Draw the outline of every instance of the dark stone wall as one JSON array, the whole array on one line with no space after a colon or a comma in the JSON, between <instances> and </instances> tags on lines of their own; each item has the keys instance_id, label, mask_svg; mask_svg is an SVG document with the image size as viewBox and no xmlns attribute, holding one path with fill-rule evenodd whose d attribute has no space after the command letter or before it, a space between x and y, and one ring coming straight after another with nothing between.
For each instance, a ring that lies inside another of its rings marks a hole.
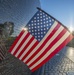
<instances>
[{"instance_id":1,"label":"dark stone wall","mask_svg":"<svg viewBox=\"0 0 74 75\"><path fill-rule=\"evenodd\" d=\"M36 7L40 7L40 1L38 0L0 0L0 23L9 22L13 22L15 26L14 29L15 33L14 31L14 35L18 35L22 27L24 27L35 13L36 13L37 10Z\"/></svg>"}]
</instances>

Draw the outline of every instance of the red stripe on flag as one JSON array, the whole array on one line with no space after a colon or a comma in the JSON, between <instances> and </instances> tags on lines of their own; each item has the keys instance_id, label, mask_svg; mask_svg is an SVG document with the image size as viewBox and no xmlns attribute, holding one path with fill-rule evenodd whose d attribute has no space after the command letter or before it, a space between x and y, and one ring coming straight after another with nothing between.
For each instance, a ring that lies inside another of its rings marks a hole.
<instances>
[{"instance_id":1,"label":"red stripe on flag","mask_svg":"<svg viewBox=\"0 0 74 75\"><path fill-rule=\"evenodd\" d=\"M16 57L18 58L22 55L25 50L31 43L35 38L32 36L32 37L26 45L22 50L18 56ZM28 38L28 37L27 36L27 38Z\"/></svg>"},{"instance_id":2,"label":"red stripe on flag","mask_svg":"<svg viewBox=\"0 0 74 75\"><path fill-rule=\"evenodd\" d=\"M28 38L30 34L31 33L27 33L27 34L21 42L13 54L15 56L18 51L23 44L26 40L26 38Z\"/></svg>"},{"instance_id":3,"label":"red stripe on flag","mask_svg":"<svg viewBox=\"0 0 74 75\"><path fill-rule=\"evenodd\" d=\"M58 41L63 35L64 34L66 33L66 29L64 29L52 42L45 50L36 60L29 65L29 67L30 67L43 57L50 49L54 46L57 41L58 43Z\"/></svg>"},{"instance_id":4,"label":"red stripe on flag","mask_svg":"<svg viewBox=\"0 0 74 75\"><path fill-rule=\"evenodd\" d=\"M44 64L50 59L58 52L65 46L66 46L66 44L70 42L73 38L73 36L71 34L66 40L53 51L48 57L39 64L34 68L31 70L32 72L39 68L40 67Z\"/></svg>"},{"instance_id":5,"label":"red stripe on flag","mask_svg":"<svg viewBox=\"0 0 74 75\"><path fill-rule=\"evenodd\" d=\"M25 31L23 30L22 30L16 39L12 45L9 50L9 52L11 52L18 41L21 37Z\"/></svg>"},{"instance_id":6,"label":"red stripe on flag","mask_svg":"<svg viewBox=\"0 0 74 75\"><path fill-rule=\"evenodd\" d=\"M45 40L35 53L25 62L27 63L40 51L45 45L51 37L55 34L56 30L60 27L60 24L57 24L57 25L50 34ZM28 55L29 55L29 54L28 53Z\"/></svg>"}]
</instances>

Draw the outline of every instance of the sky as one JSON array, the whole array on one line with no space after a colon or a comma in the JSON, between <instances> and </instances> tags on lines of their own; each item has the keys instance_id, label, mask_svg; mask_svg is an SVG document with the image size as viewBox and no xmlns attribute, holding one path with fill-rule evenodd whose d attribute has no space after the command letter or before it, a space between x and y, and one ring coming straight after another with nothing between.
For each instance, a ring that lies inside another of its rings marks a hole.
<instances>
[{"instance_id":1,"label":"sky","mask_svg":"<svg viewBox=\"0 0 74 75\"><path fill-rule=\"evenodd\" d=\"M21 30L22 27L26 27L25 26L31 18L36 12L37 9L35 8L38 6L40 7L46 12L55 18L59 21L64 25L70 29L70 27L73 31L74 27L74 24L73 26L74 22L74 0L40 0L40 3L39 0L0 0L0 23L3 23L7 21L9 22L9 21L14 23L14 32L13 34L14 36L19 34ZM30 13L31 11L31 15Z\"/></svg>"},{"instance_id":2,"label":"sky","mask_svg":"<svg viewBox=\"0 0 74 75\"><path fill-rule=\"evenodd\" d=\"M42 9L55 18L59 21L64 25L70 29L70 30L74 30L74 0L40 0L41 6Z\"/></svg>"}]
</instances>

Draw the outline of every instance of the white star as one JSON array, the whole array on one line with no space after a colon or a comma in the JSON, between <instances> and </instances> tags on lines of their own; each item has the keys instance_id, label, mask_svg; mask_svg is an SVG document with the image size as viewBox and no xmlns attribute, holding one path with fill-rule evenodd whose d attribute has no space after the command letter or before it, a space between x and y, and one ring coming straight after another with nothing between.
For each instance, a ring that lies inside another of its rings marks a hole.
<instances>
[{"instance_id":1,"label":"white star","mask_svg":"<svg viewBox=\"0 0 74 75\"><path fill-rule=\"evenodd\" d=\"M43 19L39 20L42 21L42 20Z\"/></svg>"},{"instance_id":2,"label":"white star","mask_svg":"<svg viewBox=\"0 0 74 75\"><path fill-rule=\"evenodd\" d=\"M40 15L38 14L37 14L38 16Z\"/></svg>"},{"instance_id":3,"label":"white star","mask_svg":"<svg viewBox=\"0 0 74 75\"><path fill-rule=\"evenodd\" d=\"M49 22L47 21L46 21L47 23Z\"/></svg>"},{"instance_id":4,"label":"white star","mask_svg":"<svg viewBox=\"0 0 74 75\"><path fill-rule=\"evenodd\" d=\"M29 25L30 27L30 24Z\"/></svg>"},{"instance_id":5,"label":"white star","mask_svg":"<svg viewBox=\"0 0 74 75\"><path fill-rule=\"evenodd\" d=\"M36 25L36 23L33 24Z\"/></svg>"},{"instance_id":6,"label":"white star","mask_svg":"<svg viewBox=\"0 0 74 75\"><path fill-rule=\"evenodd\" d=\"M45 25L44 26L45 28Z\"/></svg>"},{"instance_id":7,"label":"white star","mask_svg":"<svg viewBox=\"0 0 74 75\"><path fill-rule=\"evenodd\" d=\"M29 29L31 29L30 26Z\"/></svg>"},{"instance_id":8,"label":"white star","mask_svg":"<svg viewBox=\"0 0 74 75\"><path fill-rule=\"evenodd\" d=\"M42 24L41 27L42 29Z\"/></svg>"},{"instance_id":9,"label":"white star","mask_svg":"<svg viewBox=\"0 0 74 75\"><path fill-rule=\"evenodd\" d=\"M45 14L44 12L43 14Z\"/></svg>"},{"instance_id":10,"label":"white star","mask_svg":"<svg viewBox=\"0 0 74 75\"><path fill-rule=\"evenodd\" d=\"M40 34L39 31L38 34Z\"/></svg>"},{"instance_id":11,"label":"white star","mask_svg":"<svg viewBox=\"0 0 74 75\"><path fill-rule=\"evenodd\" d=\"M54 21L54 19L51 20Z\"/></svg>"},{"instance_id":12,"label":"white star","mask_svg":"<svg viewBox=\"0 0 74 75\"><path fill-rule=\"evenodd\" d=\"M50 17L49 18L50 20Z\"/></svg>"},{"instance_id":13,"label":"white star","mask_svg":"<svg viewBox=\"0 0 74 75\"><path fill-rule=\"evenodd\" d=\"M33 18L36 19L36 17Z\"/></svg>"},{"instance_id":14,"label":"white star","mask_svg":"<svg viewBox=\"0 0 74 75\"><path fill-rule=\"evenodd\" d=\"M39 17L42 18L42 16Z\"/></svg>"},{"instance_id":15,"label":"white star","mask_svg":"<svg viewBox=\"0 0 74 75\"><path fill-rule=\"evenodd\" d=\"M33 30L33 27L32 28Z\"/></svg>"},{"instance_id":16,"label":"white star","mask_svg":"<svg viewBox=\"0 0 74 75\"><path fill-rule=\"evenodd\" d=\"M47 25L48 27L48 24Z\"/></svg>"},{"instance_id":17,"label":"white star","mask_svg":"<svg viewBox=\"0 0 74 75\"><path fill-rule=\"evenodd\" d=\"M42 13L39 14L42 15Z\"/></svg>"},{"instance_id":18,"label":"white star","mask_svg":"<svg viewBox=\"0 0 74 75\"><path fill-rule=\"evenodd\" d=\"M47 17L47 14L46 15Z\"/></svg>"},{"instance_id":19,"label":"white star","mask_svg":"<svg viewBox=\"0 0 74 75\"><path fill-rule=\"evenodd\" d=\"M41 30L43 30L42 28Z\"/></svg>"},{"instance_id":20,"label":"white star","mask_svg":"<svg viewBox=\"0 0 74 75\"><path fill-rule=\"evenodd\" d=\"M36 20L33 21L36 22Z\"/></svg>"},{"instance_id":21,"label":"white star","mask_svg":"<svg viewBox=\"0 0 74 75\"><path fill-rule=\"evenodd\" d=\"M46 28L43 29L46 30Z\"/></svg>"},{"instance_id":22,"label":"white star","mask_svg":"<svg viewBox=\"0 0 74 75\"><path fill-rule=\"evenodd\" d=\"M40 12L42 12L41 10Z\"/></svg>"},{"instance_id":23,"label":"white star","mask_svg":"<svg viewBox=\"0 0 74 75\"><path fill-rule=\"evenodd\" d=\"M39 25L38 28L40 28Z\"/></svg>"},{"instance_id":24,"label":"white star","mask_svg":"<svg viewBox=\"0 0 74 75\"><path fill-rule=\"evenodd\" d=\"M36 36L35 36L36 38L38 37Z\"/></svg>"},{"instance_id":25,"label":"white star","mask_svg":"<svg viewBox=\"0 0 74 75\"><path fill-rule=\"evenodd\" d=\"M33 24L32 25L33 27Z\"/></svg>"},{"instance_id":26,"label":"white star","mask_svg":"<svg viewBox=\"0 0 74 75\"><path fill-rule=\"evenodd\" d=\"M40 37L39 35L38 37Z\"/></svg>"},{"instance_id":27,"label":"white star","mask_svg":"<svg viewBox=\"0 0 74 75\"><path fill-rule=\"evenodd\" d=\"M38 17L37 17L38 19L40 18Z\"/></svg>"},{"instance_id":28,"label":"white star","mask_svg":"<svg viewBox=\"0 0 74 75\"><path fill-rule=\"evenodd\" d=\"M44 34L46 33L45 31Z\"/></svg>"},{"instance_id":29,"label":"white star","mask_svg":"<svg viewBox=\"0 0 74 75\"><path fill-rule=\"evenodd\" d=\"M40 36L43 37L43 35Z\"/></svg>"},{"instance_id":30,"label":"white star","mask_svg":"<svg viewBox=\"0 0 74 75\"><path fill-rule=\"evenodd\" d=\"M39 41L41 40L39 39L38 39Z\"/></svg>"},{"instance_id":31,"label":"white star","mask_svg":"<svg viewBox=\"0 0 74 75\"><path fill-rule=\"evenodd\" d=\"M49 29L48 27L47 30Z\"/></svg>"},{"instance_id":32,"label":"white star","mask_svg":"<svg viewBox=\"0 0 74 75\"><path fill-rule=\"evenodd\" d=\"M43 34L43 32L40 33Z\"/></svg>"},{"instance_id":33,"label":"white star","mask_svg":"<svg viewBox=\"0 0 74 75\"><path fill-rule=\"evenodd\" d=\"M46 19L48 19L47 17Z\"/></svg>"},{"instance_id":34,"label":"white star","mask_svg":"<svg viewBox=\"0 0 74 75\"><path fill-rule=\"evenodd\" d=\"M44 18L43 20L45 20Z\"/></svg>"},{"instance_id":35,"label":"white star","mask_svg":"<svg viewBox=\"0 0 74 75\"><path fill-rule=\"evenodd\" d=\"M35 27L36 29L36 26Z\"/></svg>"},{"instance_id":36,"label":"white star","mask_svg":"<svg viewBox=\"0 0 74 75\"><path fill-rule=\"evenodd\" d=\"M31 21L32 23L34 22L32 21Z\"/></svg>"},{"instance_id":37,"label":"white star","mask_svg":"<svg viewBox=\"0 0 74 75\"><path fill-rule=\"evenodd\" d=\"M51 26L51 23L50 24Z\"/></svg>"},{"instance_id":38,"label":"white star","mask_svg":"<svg viewBox=\"0 0 74 75\"><path fill-rule=\"evenodd\" d=\"M38 20L37 20L38 22L40 21Z\"/></svg>"},{"instance_id":39,"label":"white star","mask_svg":"<svg viewBox=\"0 0 74 75\"><path fill-rule=\"evenodd\" d=\"M44 24L46 23L44 22L43 22Z\"/></svg>"},{"instance_id":40,"label":"white star","mask_svg":"<svg viewBox=\"0 0 74 75\"><path fill-rule=\"evenodd\" d=\"M40 24L38 23L37 23L38 25Z\"/></svg>"},{"instance_id":41,"label":"white star","mask_svg":"<svg viewBox=\"0 0 74 75\"><path fill-rule=\"evenodd\" d=\"M51 20L48 21L51 22Z\"/></svg>"},{"instance_id":42,"label":"white star","mask_svg":"<svg viewBox=\"0 0 74 75\"><path fill-rule=\"evenodd\" d=\"M45 17L45 15L42 16Z\"/></svg>"},{"instance_id":43,"label":"white star","mask_svg":"<svg viewBox=\"0 0 74 75\"><path fill-rule=\"evenodd\" d=\"M42 25L42 22L41 23Z\"/></svg>"}]
</instances>

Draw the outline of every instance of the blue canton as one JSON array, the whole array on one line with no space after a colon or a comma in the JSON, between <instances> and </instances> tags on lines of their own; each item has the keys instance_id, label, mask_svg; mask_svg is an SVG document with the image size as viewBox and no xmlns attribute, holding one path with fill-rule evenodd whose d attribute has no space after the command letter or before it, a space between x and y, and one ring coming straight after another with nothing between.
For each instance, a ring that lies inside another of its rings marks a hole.
<instances>
[{"instance_id":1,"label":"blue canton","mask_svg":"<svg viewBox=\"0 0 74 75\"><path fill-rule=\"evenodd\" d=\"M32 17L32 18L29 22L26 27L27 27L29 32L39 41L43 40L42 39L51 27L53 25L54 21L54 19L50 17L45 13L40 10Z\"/></svg>"}]
</instances>

